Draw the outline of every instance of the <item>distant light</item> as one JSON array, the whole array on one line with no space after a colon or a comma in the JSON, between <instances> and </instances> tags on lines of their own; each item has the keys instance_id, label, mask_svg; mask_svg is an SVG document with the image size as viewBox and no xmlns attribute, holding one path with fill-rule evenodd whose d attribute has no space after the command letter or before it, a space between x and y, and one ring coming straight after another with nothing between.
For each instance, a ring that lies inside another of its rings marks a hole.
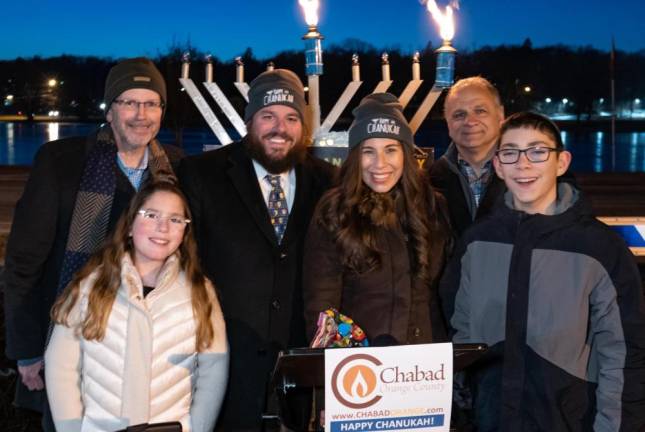
<instances>
[{"instance_id":1,"label":"distant light","mask_svg":"<svg viewBox=\"0 0 645 432\"><path fill-rule=\"evenodd\" d=\"M562 103L566 105L569 101L567 98L563 98L562 101Z\"/></svg>"},{"instance_id":2,"label":"distant light","mask_svg":"<svg viewBox=\"0 0 645 432\"><path fill-rule=\"evenodd\" d=\"M185 92L185 88L183 87L181 88L180 89L181 92Z\"/></svg>"},{"instance_id":3,"label":"distant light","mask_svg":"<svg viewBox=\"0 0 645 432\"><path fill-rule=\"evenodd\" d=\"M524 88L524 92L526 93L530 93L532 89L531 88L530 86L525 86Z\"/></svg>"},{"instance_id":4,"label":"distant light","mask_svg":"<svg viewBox=\"0 0 645 432\"><path fill-rule=\"evenodd\" d=\"M602 103L600 104L604 103L604 98L600 98L599 101L599 103Z\"/></svg>"},{"instance_id":5,"label":"distant light","mask_svg":"<svg viewBox=\"0 0 645 432\"><path fill-rule=\"evenodd\" d=\"M309 87L307 86L304 87L304 92L308 92L309 91Z\"/></svg>"},{"instance_id":6,"label":"distant light","mask_svg":"<svg viewBox=\"0 0 645 432\"><path fill-rule=\"evenodd\" d=\"M106 102L105 104L104 102L100 104L99 107L101 110L105 110L106 108Z\"/></svg>"},{"instance_id":7,"label":"distant light","mask_svg":"<svg viewBox=\"0 0 645 432\"><path fill-rule=\"evenodd\" d=\"M49 87L55 87L57 84L57 80L55 79L49 79L47 84L48 84Z\"/></svg>"},{"instance_id":8,"label":"distant light","mask_svg":"<svg viewBox=\"0 0 645 432\"><path fill-rule=\"evenodd\" d=\"M60 113L56 110L51 110L53 111L49 111L48 114L49 117L58 117Z\"/></svg>"},{"instance_id":9,"label":"distant light","mask_svg":"<svg viewBox=\"0 0 645 432\"><path fill-rule=\"evenodd\" d=\"M640 98L636 98L635 100L634 98L634 103L636 104L640 104L641 100Z\"/></svg>"},{"instance_id":10,"label":"distant light","mask_svg":"<svg viewBox=\"0 0 645 432\"><path fill-rule=\"evenodd\" d=\"M14 96L10 94L6 96L6 98L8 101L12 101L14 98Z\"/></svg>"},{"instance_id":11,"label":"distant light","mask_svg":"<svg viewBox=\"0 0 645 432\"><path fill-rule=\"evenodd\" d=\"M545 97L545 102L547 103L551 103L552 101L553 100L549 97L547 97L546 99Z\"/></svg>"}]
</instances>

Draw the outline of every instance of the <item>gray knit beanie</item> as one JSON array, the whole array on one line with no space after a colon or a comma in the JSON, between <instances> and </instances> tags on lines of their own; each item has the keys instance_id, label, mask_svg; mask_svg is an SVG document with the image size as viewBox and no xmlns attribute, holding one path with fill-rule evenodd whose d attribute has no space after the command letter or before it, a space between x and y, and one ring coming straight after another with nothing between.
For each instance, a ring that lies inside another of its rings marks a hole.
<instances>
[{"instance_id":1,"label":"gray knit beanie","mask_svg":"<svg viewBox=\"0 0 645 432\"><path fill-rule=\"evenodd\" d=\"M267 106L279 104L293 107L299 114L303 122L305 118L306 104L304 94L304 89L302 83L296 74L289 70L285 69L275 69L271 71L265 71L253 80L250 85L250 89L248 94L249 100L245 110L244 120L248 122L257 111Z\"/></svg>"},{"instance_id":2,"label":"gray knit beanie","mask_svg":"<svg viewBox=\"0 0 645 432\"><path fill-rule=\"evenodd\" d=\"M397 140L406 145L412 147L414 143L412 131L407 121L403 115L402 107L398 99L393 95L389 93L375 93L364 97L358 106L352 112L355 118L349 129L349 146L350 150L357 146L363 141L370 138L389 138Z\"/></svg>"},{"instance_id":3,"label":"gray knit beanie","mask_svg":"<svg viewBox=\"0 0 645 432\"><path fill-rule=\"evenodd\" d=\"M123 60L111 68L108 74L105 85L104 101L108 109L115 99L119 97L123 92L132 89L147 89L152 90L158 93L163 104L165 105L167 99L166 84L163 77L152 61L143 57Z\"/></svg>"}]
</instances>

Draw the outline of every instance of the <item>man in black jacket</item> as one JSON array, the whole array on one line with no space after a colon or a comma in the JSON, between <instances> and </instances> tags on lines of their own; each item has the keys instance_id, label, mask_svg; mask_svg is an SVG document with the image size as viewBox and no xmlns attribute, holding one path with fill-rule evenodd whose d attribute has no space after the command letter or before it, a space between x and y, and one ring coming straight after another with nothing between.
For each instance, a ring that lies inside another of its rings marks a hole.
<instances>
[{"instance_id":1,"label":"man in black jacket","mask_svg":"<svg viewBox=\"0 0 645 432\"><path fill-rule=\"evenodd\" d=\"M44 351L50 325L49 313L54 300L108 234L142 182L150 177L173 176L171 162L180 160L181 152L178 148L161 146L155 138L159 130L166 99L166 87L163 77L151 61L143 57L121 61L110 70L105 87L106 118L108 123L89 136L63 139L44 144L36 155L28 182L15 210L12 228L7 245L5 274L6 286L4 297L7 340L6 351L8 357L17 361L20 377L15 401L19 405L47 413L42 375ZM47 430L54 430L46 415L42 426Z\"/></svg>"},{"instance_id":2,"label":"man in black jacket","mask_svg":"<svg viewBox=\"0 0 645 432\"><path fill-rule=\"evenodd\" d=\"M447 201L453 230L458 237L475 220L489 212L493 204L505 189L503 182L496 176L491 162L493 157L501 123L504 118L504 109L497 90L487 79L480 77L471 77L460 80L452 86L445 99L444 112L449 132L452 142L444 155L429 167L430 180L433 186L444 195Z\"/></svg>"},{"instance_id":3,"label":"man in black jacket","mask_svg":"<svg viewBox=\"0 0 645 432\"><path fill-rule=\"evenodd\" d=\"M219 431L260 430L266 402L268 379L280 349L306 346L301 285L303 242L316 202L329 185L333 171L330 165L309 155L306 146L309 136L305 119L304 91L300 79L291 71L278 69L261 74L251 84L245 115L248 133L241 141L182 161L179 172L180 181L190 203L202 265L219 292L226 321L231 360L228 389L218 424Z\"/></svg>"}]
</instances>

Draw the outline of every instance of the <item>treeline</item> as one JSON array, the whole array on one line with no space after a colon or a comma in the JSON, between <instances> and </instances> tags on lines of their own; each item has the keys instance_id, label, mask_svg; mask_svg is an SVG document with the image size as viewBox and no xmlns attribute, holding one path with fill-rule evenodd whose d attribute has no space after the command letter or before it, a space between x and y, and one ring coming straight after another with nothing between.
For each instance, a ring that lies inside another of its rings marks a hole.
<instances>
[{"instance_id":1,"label":"treeline","mask_svg":"<svg viewBox=\"0 0 645 432\"><path fill-rule=\"evenodd\" d=\"M645 96L645 50L633 53L616 51L612 62L610 53L589 47L573 48L562 45L534 48L528 39L522 45L486 47L473 51L462 51L457 54L455 73L457 78L479 74L497 84L509 112L536 107L548 97L557 102L566 97L570 102L568 110L579 117L595 113L600 99L604 98L605 108L609 109L611 66L613 62L617 101L626 103ZM102 117L101 103L106 75L116 59L92 57L64 56L48 58L37 57L0 61L0 101L4 100L0 107L4 113L43 113L54 103L61 113L89 120ZM351 77L352 54L357 53L360 59L361 78L364 82L350 107L363 95L372 91L381 77L381 50L367 43L352 39L341 44L324 47L324 74L321 78L321 106L323 115L330 110ZM191 53L191 77L196 83L205 79L205 53L193 47L174 46L154 59L167 81L169 98L165 120L166 126L179 130L184 127L205 124L185 92L180 91L179 78L183 52ZM261 73L271 61L278 67L293 69L306 82L304 71L304 55L302 51L283 51L271 58L257 59L249 47L242 55L247 82ZM213 55L214 79L241 112L245 103L233 84L235 77L235 62L231 59L224 61ZM399 95L411 77L411 53L394 50L388 52L393 84L389 91ZM420 103L434 81L435 58L434 47L430 44L421 53L421 78L426 80L409 105L410 115ZM442 115L438 104L432 112L433 117ZM48 86L48 79L57 79L56 87ZM5 99L8 94L14 96L10 102ZM347 119L350 113L349 108L343 115Z\"/></svg>"}]
</instances>

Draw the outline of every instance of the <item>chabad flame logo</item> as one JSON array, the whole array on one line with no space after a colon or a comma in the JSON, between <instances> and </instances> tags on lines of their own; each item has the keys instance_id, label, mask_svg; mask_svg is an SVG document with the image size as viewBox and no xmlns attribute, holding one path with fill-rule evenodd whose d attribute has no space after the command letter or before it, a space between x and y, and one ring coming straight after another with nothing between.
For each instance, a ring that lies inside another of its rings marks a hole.
<instances>
[{"instance_id":1,"label":"chabad flame logo","mask_svg":"<svg viewBox=\"0 0 645 432\"><path fill-rule=\"evenodd\" d=\"M332 391L337 400L343 405L350 408L359 409L368 407L378 402L383 397L377 391L377 374L374 370L383 364L376 357L366 354L356 354L348 357L341 361L333 371L331 381Z\"/></svg>"},{"instance_id":2,"label":"chabad flame logo","mask_svg":"<svg viewBox=\"0 0 645 432\"><path fill-rule=\"evenodd\" d=\"M345 390L349 395L364 398L373 392L376 386L376 376L371 369L364 365L358 365L350 368L346 373L343 380L343 386Z\"/></svg>"}]
</instances>

